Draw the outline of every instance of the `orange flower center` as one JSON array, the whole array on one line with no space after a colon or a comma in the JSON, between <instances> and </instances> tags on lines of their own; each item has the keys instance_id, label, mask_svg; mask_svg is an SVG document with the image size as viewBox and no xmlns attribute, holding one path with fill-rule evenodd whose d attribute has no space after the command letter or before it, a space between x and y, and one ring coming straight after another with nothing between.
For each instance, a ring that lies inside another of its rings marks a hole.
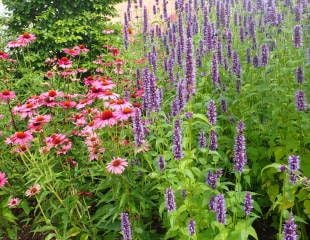
<instances>
[{"instance_id":1,"label":"orange flower center","mask_svg":"<svg viewBox=\"0 0 310 240\"><path fill-rule=\"evenodd\" d=\"M50 90L48 93L48 96L50 97L54 97L58 94L57 93L55 90Z\"/></svg>"},{"instance_id":2,"label":"orange flower center","mask_svg":"<svg viewBox=\"0 0 310 240\"><path fill-rule=\"evenodd\" d=\"M22 139L26 137L26 134L23 132L17 132L16 135L17 138Z\"/></svg>"},{"instance_id":3,"label":"orange flower center","mask_svg":"<svg viewBox=\"0 0 310 240\"><path fill-rule=\"evenodd\" d=\"M112 118L113 118L113 112L110 110L106 110L102 112L100 117L102 120L106 120Z\"/></svg>"},{"instance_id":4,"label":"orange flower center","mask_svg":"<svg viewBox=\"0 0 310 240\"><path fill-rule=\"evenodd\" d=\"M133 112L133 109L126 107L128 108L125 108L121 111L125 114L128 114Z\"/></svg>"},{"instance_id":5,"label":"orange flower center","mask_svg":"<svg viewBox=\"0 0 310 240\"><path fill-rule=\"evenodd\" d=\"M121 161L117 159L115 160L113 160L111 164L113 167L119 167L121 165Z\"/></svg>"},{"instance_id":6,"label":"orange flower center","mask_svg":"<svg viewBox=\"0 0 310 240\"><path fill-rule=\"evenodd\" d=\"M10 91L9 90L5 90L1 92L3 93L2 94L6 96L10 95Z\"/></svg>"}]
</instances>

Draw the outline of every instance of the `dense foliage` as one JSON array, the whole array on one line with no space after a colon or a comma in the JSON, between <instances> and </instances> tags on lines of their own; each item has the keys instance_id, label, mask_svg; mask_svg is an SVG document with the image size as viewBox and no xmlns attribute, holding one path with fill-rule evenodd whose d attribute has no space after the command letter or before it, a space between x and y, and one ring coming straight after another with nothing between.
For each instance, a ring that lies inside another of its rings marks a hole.
<instances>
[{"instance_id":1,"label":"dense foliage","mask_svg":"<svg viewBox=\"0 0 310 240\"><path fill-rule=\"evenodd\" d=\"M305 47L309 37L304 30L309 22L306 16L308 6L306 1L272 0L216 1L176 0L173 11L169 16L166 1L154 1L153 9L145 7L142 1L129 1L122 26L123 37L117 28L101 21L91 24L94 19L88 14L101 15L96 9L101 1L77 1L76 5L65 2L61 11L51 7L45 10L44 0L32 5L39 14L34 18L23 16L21 31L31 22L52 23L47 29L35 24L22 34L7 42L0 54L0 142L0 239L142 239L180 239L245 240L250 239L305 240L309 238L310 198L310 123L308 98L310 94L309 81L309 51ZM87 39L83 32L95 34L98 42ZM56 10L62 12L54 23L50 19ZM83 10L79 15L69 12L69 7ZM24 8L26 2L11 1L16 3L15 8ZM16 32L17 25L12 22L11 29ZM83 36L75 38L80 28ZM85 12L86 4L94 4Z\"/></svg>"},{"instance_id":2,"label":"dense foliage","mask_svg":"<svg viewBox=\"0 0 310 240\"><path fill-rule=\"evenodd\" d=\"M9 27L6 35L13 36L23 31L27 30L36 34L38 38L36 45L29 46L33 51L32 59L40 62L48 56L49 52L54 52L63 47L68 47L77 43L86 44L98 50L104 44L101 32L108 17L115 14L113 4L122 0L103 0L81 1L48 1L44 0L28 1L10 1L4 0L3 3L10 15L6 19L6 25Z\"/></svg>"}]
</instances>

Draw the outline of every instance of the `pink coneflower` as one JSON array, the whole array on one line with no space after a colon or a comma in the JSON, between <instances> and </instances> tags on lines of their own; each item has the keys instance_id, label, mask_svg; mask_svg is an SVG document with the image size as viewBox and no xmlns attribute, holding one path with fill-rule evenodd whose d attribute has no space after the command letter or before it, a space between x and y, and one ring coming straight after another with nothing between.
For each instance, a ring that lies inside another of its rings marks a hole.
<instances>
[{"instance_id":1,"label":"pink coneflower","mask_svg":"<svg viewBox=\"0 0 310 240\"><path fill-rule=\"evenodd\" d=\"M8 207L10 208L14 208L18 206L20 204L21 200L18 198L10 198L8 202Z\"/></svg>"},{"instance_id":2,"label":"pink coneflower","mask_svg":"<svg viewBox=\"0 0 310 240\"><path fill-rule=\"evenodd\" d=\"M65 109L75 108L73 107L75 107L77 103L73 101L69 100L65 100L67 101L60 102L59 105L60 106Z\"/></svg>"},{"instance_id":3,"label":"pink coneflower","mask_svg":"<svg viewBox=\"0 0 310 240\"><path fill-rule=\"evenodd\" d=\"M17 132L12 135L5 140L6 144L19 145L28 145L32 142L33 138L33 137L29 131L24 131L26 132Z\"/></svg>"},{"instance_id":4,"label":"pink coneflower","mask_svg":"<svg viewBox=\"0 0 310 240\"><path fill-rule=\"evenodd\" d=\"M36 195L41 191L41 187L40 185L36 183L37 184L35 184L26 190L25 194L27 197L31 197Z\"/></svg>"},{"instance_id":5,"label":"pink coneflower","mask_svg":"<svg viewBox=\"0 0 310 240\"><path fill-rule=\"evenodd\" d=\"M42 103L42 105L49 107L53 107L58 106L57 99L63 97L64 95L64 93L59 91L53 90L49 90L48 92L42 93L39 97L39 98Z\"/></svg>"},{"instance_id":6,"label":"pink coneflower","mask_svg":"<svg viewBox=\"0 0 310 240\"><path fill-rule=\"evenodd\" d=\"M60 73L59 75L64 78L66 78L70 76L73 76L77 74L76 70L71 69L67 69L61 72Z\"/></svg>"},{"instance_id":7,"label":"pink coneflower","mask_svg":"<svg viewBox=\"0 0 310 240\"><path fill-rule=\"evenodd\" d=\"M106 102L104 103L107 108L110 108L117 111L118 110L120 110L124 108L129 108L133 106L127 101L123 99L118 99L116 100L112 100L108 102Z\"/></svg>"},{"instance_id":8,"label":"pink coneflower","mask_svg":"<svg viewBox=\"0 0 310 240\"><path fill-rule=\"evenodd\" d=\"M85 144L87 145L87 148L89 152L89 157L90 161L96 160L99 159L100 156L105 150L102 146L101 140L100 139L96 133L92 132L88 134L85 140Z\"/></svg>"},{"instance_id":9,"label":"pink coneflower","mask_svg":"<svg viewBox=\"0 0 310 240\"><path fill-rule=\"evenodd\" d=\"M112 29L104 29L102 32L102 33L107 35L115 33L114 32L114 30Z\"/></svg>"},{"instance_id":10,"label":"pink coneflower","mask_svg":"<svg viewBox=\"0 0 310 240\"><path fill-rule=\"evenodd\" d=\"M10 48L16 48L25 47L27 44L24 42L22 42L17 40L13 40L9 42L8 41L7 47Z\"/></svg>"},{"instance_id":11,"label":"pink coneflower","mask_svg":"<svg viewBox=\"0 0 310 240\"><path fill-rule=\"evenodd\" d=\"M120 50L119 49L114 47L111 47L107 49L110 51L108 52L113 53L111 54L115 57L119 55L120 54Z\"/></svg>"},{"instance_id":12,"label":"pink coneflower","mask_svg":"<svg viewBox=\"0 0 310 240\"><path fill-rule=\"evenodd\" d=\"M74 125L75 124L77 126L85 126L87 123L86 119L84 115L84 114L79 113L74 115L73 115L71 119L72 119Z\"/></svg>"},{"instance_id":13,"label":"pink coneflower","mask_svg":"<svg viewBox=\"0 0 310 240\"><path fill-rule=\"evenodd\" d=\"M29 99L25 104L16 106L13 108L13 112L15 115L19 115L22 119L24 119L28 117L31 117L36 114L36 109L40 107L38 100Z\"/></svg>"},{"instance_id":14,"label":"pink coneflower","mask_svg":"<svg viewBox=\"0 0 310 240\"><path fill-rule=\"evenodd\" d=\"M93 99L83 98L84 99L80 99L76 106L76 109L82 109L89 105L91 105L94 101Z\"/></svg>"},{"instance_id":15,"label":"pink coneflower","mask_svg":"<svg viewBox=\"0 0 310 240\"><path fill-rule=\"evenodd\" d=\"M113 174L122 174L126 167L128 166L128 162L124 159L117 157L118 158L113 158L113 160L107 164L107 168L106 166L107 171Z\"/></svg>"},{"instance_id":16,"label":"pink coneflower","mask_svg":"<svg viewBox=\"0 0 310 240\"><path fill-rule=\"evenodd\" d=\"M76 69L77 73L84 73L88 71L86 68L78 68Z\"/></svg>"},{"instance_id":17,"label":"pink coneflower","mask_svg":"<svg viewBox=\"0 0 310 240\"><path fill-rule=\"evenodd\" d=\"M113 111L109 110L104 110L99 115L98 114L94 120L94 124L96 128L102 128L106 126L111 126L115 125L118 121L117 117Z\"/></svg>"},{"instance_id":18,"label":"pink coneflower","mask_svg":"<svg viewBox=\"0 0 310 240\"><path fill-rule=\"evenodd\" d=\"M64 51L63 52L73 57L78 56L80 54L80 50L75 48L72 48L68 49L70 48L66 48L62 50Z\"/></svg>"},{"instance_id":19,"label":"pink coneflower","mask_svg":"<svg viewBox=\"0 0 310 240\"><path fill-rule=\"evenodd\" d=\"M53 147L54 148L57 150L57 154L59 155L62 154L66 154L72 147L72 142L63 134L53 134L50 136L45 138L46 147L45 149L46 151L50 151Z\"/></svg>"},{"instance_id":20,"label":"pink coneflower","mask_svg":"<svg viewBox=\"0 0 310 240\"><path fill-rule=\"evenodd\" d=\"M44 75L47 79L52 79L55 75L55 73L51 71L47 71Z\"/></svg>"},{"instance_id":21,"label":"pink coneflower","mask_svg":"<svg viewBox=\"0 0 310 240\"><path fill-rule=\"evenodd\" d=\"M89 50L85 45L81 44L79 45L74 47L74 49L76 49L80 51L81 53L85 53L89 52Z\"/></svg>"},{"instance_id":22,"label":"pink coneflower","mask_svg":"<svg viewBox=\"0 0 310 240\"><path fill-rule=\"evenodd\" d=\"M4 187L4 186L8 181L5 173L4 172L0 172L0 188Z\"/></svg>"},{"instance_id":23,"label":"pink coneflower","mask_svg":"<svg viewBox=\"0 0 310 240\"><path fill-rule=\"evenodd\" d=\"M15 92L7 90L4 90L0 92L0 100L4 101L8 101L14 99L16 97Z\"/></svg>"},{"instance_id":24,"label":"pink coneflower","mask_svg":"<svg viewBox=\"0 0 310 240\"><path fill-rule=\"evenodd\" d=\"M34 34L28 33L27 32L23 34L18 37L17 40L18 41L26 45L36 40L36 36Z\"/></svg>"},{"instance_id":25,"label":"pink coneflower","mask_svg":"<svg viewBox=\"0 0 310 240\"><path fill-rule=\"evenodd\" d=\"M113 92L109 90L105 90L101 96L98 98L105 100L116 100L119 96L118 94L114 93Z\"/></svg>"},{"instance_id":26,"label":"pink coneflower","mask_svg":"<svg viewBox=\"0 0 310 240\"><path fill-rule=\"evenodd\" d=\"M45 124L49 122L50 122L51 118L51 115L39 115L35 117L34 117L29 120L28 127L30 131L40 131Z\"/></svg>"},{"instance_id":27,"label":"pink coneflower","mask_svg":"<svg viewBox=\"0 0 310 240\"><path fill-rule=\"evenodd\" d=\"M70 60L66 57L62 57L61 59L58 59L57 63L59 67L63 68L64 69L71 68L72 66L72 61Z\"/></svg>"},{"instance_id":28,"label":"pink coneflower","mask_svg":"<svg viewBox=\"0 0 310 240\"><path fill-rule=\"evenodd\" d=\"M133 108L129 107L126 107L116 112L116 114L119 120L122 121L127 121L129 118L134 116L135 114L135 112Z\"/></svg>"},{"instance_id":29,"label":"pink coneflower","mask_svg":"<svg viewBox=\"0 0 310 240\"><path fill-rule=\"evenodd\" d=\"M4 52L5 51L1 51L0 49L0 60L7 60L9 58L9 54Z\"/></svg>"}]
</instances>

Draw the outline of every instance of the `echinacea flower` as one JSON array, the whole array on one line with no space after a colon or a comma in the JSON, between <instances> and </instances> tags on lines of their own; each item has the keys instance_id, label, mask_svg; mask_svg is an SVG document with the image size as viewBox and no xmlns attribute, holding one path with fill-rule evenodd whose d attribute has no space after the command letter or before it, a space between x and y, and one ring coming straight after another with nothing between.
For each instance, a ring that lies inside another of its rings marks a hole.
<instances>
[{"instance_id":1,"label":"echinacea flower","mask_svg":"<svg viewBox=\"0 0 310 240\"><path fill-rule=\"evenodd\" d=\"M17 48L24 47L28 44L27 43L19 41L20 40L13 40L9 42L8 41L7 47L10 48Z\"/></svg>"},{"instance_id":2,"label":"echinacea flower","mask_svg":"<svg viewBox=\"0 0 310 240\"><path fill-rule=\"evenodd\" d=\"M19 145L29 145L31 141L32 143L33 137L29 131L23 131L25 132L20 131L15 133L6 139L6 144Z\"/></svg>"},{"instance_id":3,"label":"echinacea flower","mask_svg":"<svg viewBox=\"0 0 310 240\"><path fill-rule=\"evenodd\" d=\"M9 101L15 98L16 97L15 92L8 90L4 90L0 92L0 101Z\"/></svg>"},{"instance_id":4,"label":"echinacea flower","mask_svg":"<svg viewBox=\"0 0 310 240\"><path fill-rule=\"evenodd\" d=\"M4 187L4 186L8 181L5 173L4 172L0 172L0 188Z\"/></svg>"},{"instance_id":5,"label":"echinacea flower","mask_svg":"<svg viewBox=\"0 0 310 240\"><path fill-rule=\"evenodd\" d=\"M61 59L58 59L57 63L59 67L63 68L64 69L71 68L72 66L72 61L70 60L66 57L62 57Z\"/></svg>"},{"instance_id":6,"label":"echinacea flower","mask_svg":"<svg viewBox=\"0 0 310 240\"><path fill-rule=\"evenodd\" d=\"M123 109L116 112L116 114L119 120L122 121L126 121L130 118L134 117L135 113L134 108L128 107L127 107L123 108Z\"/></svg>"},{"instance_id":7,"label":"echinacea flower","mask_svg":"<svg viewBox=\"0 0 310 240\"><path fill-rule=\"evenodd\" d=\"M73 48L65 48L64 47L63 52L73 57L78 56L80 53L79 49Z\"/></svg>"},{"instance_id":8,"label":"echinacea flower","mask_svg":"<svg viewBox=\"0 0 310 240\"><path fill-rule=\"evenodd\" d=\"M49 122L50 122L51 118L51 115L39 115L30 119L28 125L28 129L32 131L40 131L45 124Z\"/></svg>"},{"instance_id":9,"label":"echinacea flower","mask_svg":"<svg viewBox=\"0 0 310 240\"><path fill-rule=\"evenodd\" d=\"M5 60L9 58L9 54L5 52L0 50L0 60Z\"/></svg>"},{"instance_id":10,"label":"echinacea flower","mask_svg":"<svg viewBox=\"0 0 310 240\"><path fill-rule=\"evenodd\" d=\"M18 198L10 198L7 205L8 205L9 208L14 208L18 206L20 203L22 201Z\"/></svg>"},{"instance_id":11,"label":"echinacea flower","mask_svg":"<svg viewBox=\"0 0 310 240\"><path fill-rule=\"evenodd\" d=\"M94 120L94 124L96 128L102 128L106 126L111 126L115 125L118 121L117 117L115 113L116 112L114 112L110 110L104 110L96 116Z\"/></svg>"},{"instance_id":12,"label":"echinacea flower","mask_svg":"<svg viewBox=\"0 0 310 240\"><path fill-rule=\"evenodd\" d=\"M72 147L72 142L63 134L53 134L50 136L45 138L46 147L45 149L46 151L50 151L53 147L54 148L57 150L57 154L59 155L62 154L66 154Z\"/></svg>"},{"instance_id":13,"label":"echinacea flower","mask_svg":"<svg viewBox=\"0 0 310 240\"><path fill-rule=\"evenodd\" d=\"M122 174L126 167L128 166L128 162L124 159L119 157L115 158L113 158L113 160L107 164L106 168L108 172L112 173L113 174Z\"/></svg>"},{"instance_id":14,"label":"echinacea flower","mask_svg":"<svg viewBox=\"0 0 310 240\"><path fill-rule=\"evenodd\" d=\"M24 33L17 38L17 41L21 42L23 44L27 45L32 42L36 40L36 36L33 34L25 32L26 33Z\"/></svg>"},{"instance_id":15,"label":"echinacea flower","mask_svg":"<svg viewBox=\"0 0 310 240\"><path fill-rule=\"evenodd\" d=\"M27 189L25 193L25 194L27 197L31 197L36 195L41 191L41 187L40 185L36 183L37 184L35 184Z\"/></svg>"}]
</instances>

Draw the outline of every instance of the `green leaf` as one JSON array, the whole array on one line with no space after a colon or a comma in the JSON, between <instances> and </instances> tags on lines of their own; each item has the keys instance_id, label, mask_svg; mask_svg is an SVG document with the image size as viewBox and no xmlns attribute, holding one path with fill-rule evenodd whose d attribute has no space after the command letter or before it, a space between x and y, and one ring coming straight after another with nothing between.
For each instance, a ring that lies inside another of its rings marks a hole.
<instances>
[{"instance_id":1,"label":"green leaf","mask_svg":"<svg viewBox=\"0 0 310 240\"><path fill-rule=\"evenodd\" d=\"M66 234L66 238L64 239L70 239L70 238L78 235L81 231L78 227L72 227Z\"/></svg>"}]
</instances>

